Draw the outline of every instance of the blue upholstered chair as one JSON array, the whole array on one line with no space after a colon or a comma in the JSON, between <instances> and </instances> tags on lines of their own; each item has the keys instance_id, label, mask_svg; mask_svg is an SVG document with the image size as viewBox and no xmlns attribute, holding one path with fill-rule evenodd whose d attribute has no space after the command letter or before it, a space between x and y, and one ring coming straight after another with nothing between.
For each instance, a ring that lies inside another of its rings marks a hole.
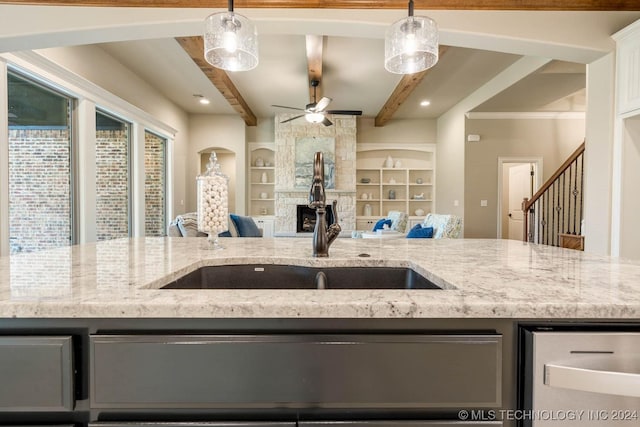
<instances>
[{"instance_id":1,"label":"blue upholstered chair","mask_svg":"<svg viewBox=\"0 0 640 427\"><path fill-rule=\"evenodd\" d=\"M207 237L206 233L198 231L197 226L197 216L196 212L190 212L178 216L171 222L167 228L167 236L172 237ZM262 237L262 229L258 228L252 217L233 214L229 214L229 230L219 234L222 237Z\"/></svg>"}]
</instances>

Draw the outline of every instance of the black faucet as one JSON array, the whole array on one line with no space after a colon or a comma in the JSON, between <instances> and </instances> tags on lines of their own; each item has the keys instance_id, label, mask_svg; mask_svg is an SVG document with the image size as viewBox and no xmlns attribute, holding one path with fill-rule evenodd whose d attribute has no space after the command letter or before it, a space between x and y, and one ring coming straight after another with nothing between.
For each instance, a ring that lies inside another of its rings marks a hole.
<instances>
[{"instance_id":1,"label":"black faucet","mask_svg":"<svg viewBox=\"0 0 640 427\"><path fill-rule=\"evenodd\" d=\"M328 251L330 246L340 233L342 229L338 223L337 206L337 201L334 200L332 204L333 208L334 223L327 227L326 212L326 198L324 184L324 161L322 152L316 152L314 156L314 174L309 197L309 207L315 209L316 213L316 221L314 229L313 242L313 257L329 257Z\"/></svg>"}]
</instances>

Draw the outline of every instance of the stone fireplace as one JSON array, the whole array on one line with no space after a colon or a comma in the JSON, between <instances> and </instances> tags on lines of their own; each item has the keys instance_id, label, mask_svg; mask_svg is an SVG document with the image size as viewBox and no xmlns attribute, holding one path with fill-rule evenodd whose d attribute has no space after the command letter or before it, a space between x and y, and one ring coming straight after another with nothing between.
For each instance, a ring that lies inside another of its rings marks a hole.
<instances>
[{"instance_id":1,"label":"stone fireplace","mask_svg":"<svg viewBox=\"0 0 640 427\"><path fill-rule=\"evenodd\" d=\"M313 233L316 221L316 210L306 205L297 205L296 210L296 233ZM332 206L327 204L325 218L326 218L327 226L334 223L334 218Z\"/></svg>"},{"instance_id":2,"label":"stone fireplace","mask_svg":"<svg viewBox=\"0 0 640 427\"><path fill-rule=\"evenodd\" d=\"M289 114L281 114L275 116L275 163L276 167L274 196L275 200L275 232L282 234L294 234L298 232L297 213L298 205L307 205L309 197L309 187L295 187L295 155L296 141L302 138L317 137L329 137L335 139L335 188L326 190L327 205L337 200L337 214L342 230L355 230L356 178L356 118L351 116L330 116L334 125L330 126L309 123L302 118L285 123L279 123L295 115Z\"/></svg>"}]
</instances>

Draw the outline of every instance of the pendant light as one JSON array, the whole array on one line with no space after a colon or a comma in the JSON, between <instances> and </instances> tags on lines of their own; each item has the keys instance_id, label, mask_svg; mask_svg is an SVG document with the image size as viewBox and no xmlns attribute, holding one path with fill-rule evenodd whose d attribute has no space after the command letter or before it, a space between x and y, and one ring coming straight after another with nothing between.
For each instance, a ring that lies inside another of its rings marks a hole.
<instances>
[{"instance_id":1,"label":"pendant light","mask_svg":"<svg viewBox=\"0 0 640 427\"><path fill-rule=\"evenodd\" d=\"M204 45L204 55L207 62L215 67L229 71L246 71L255 68L258 63L258 44L256 27L251 21L242 15L233 12L233 0L228 0L228 12L214 13L206 18L205 22Z\"/></svg>"},{"instance_id":2,"label":"pendant light","mask_svg":"<svg viewBox=\"0 0 640 427\"><path fill-rule=\"evenodd\" d=\"M385 69L391 73L402 74L410 74L419 72L430 68L438 62L438 32L437 23L429 17L414 16L414 1L410 0L408 4L408 17L395 22L386 32L385 41Z\"/></svg>"}]
</instances>

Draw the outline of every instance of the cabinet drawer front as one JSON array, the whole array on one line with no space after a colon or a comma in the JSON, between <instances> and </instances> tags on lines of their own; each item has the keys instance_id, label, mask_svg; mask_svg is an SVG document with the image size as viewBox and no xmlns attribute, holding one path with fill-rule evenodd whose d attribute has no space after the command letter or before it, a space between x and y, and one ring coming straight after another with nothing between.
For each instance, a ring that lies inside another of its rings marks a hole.
<instances>
[{"instance_id":1,"label":"cabinet drawer front","mask_svg":"<svg viewBox=\"0 0 640 427\"><path fill-rule=\"evenodd\" d=\"M296 427L296 422L254 422L248 421L250 422L97 422L89 423L87 427Z\"/></svg>"},{"instance_id":2,"label":"cabinet drawer front","mask_svg":"<svg viewBox=\"0 0 640 427\"><path fill-rule=\"evenodd\" d=\"M6 336L0 338L0 377L3 385L0 389L0 412L70 411L73 409L73 377L72 340L70 336L60 337Z\"/></svg>"},{"instance_id":3,"label":"cabinet drawer front","mask_svg":"<svg viewBox=\"0 0 640 427\"><path fill-rule=\"evenodd\" d=\"M497 407L501 401L501 337L497 335L315 335L308 335L106 336L91 336L91 386L92 406L98 408L112 407L245 408L397 408Z\"/></svg>"}]
</instances>

